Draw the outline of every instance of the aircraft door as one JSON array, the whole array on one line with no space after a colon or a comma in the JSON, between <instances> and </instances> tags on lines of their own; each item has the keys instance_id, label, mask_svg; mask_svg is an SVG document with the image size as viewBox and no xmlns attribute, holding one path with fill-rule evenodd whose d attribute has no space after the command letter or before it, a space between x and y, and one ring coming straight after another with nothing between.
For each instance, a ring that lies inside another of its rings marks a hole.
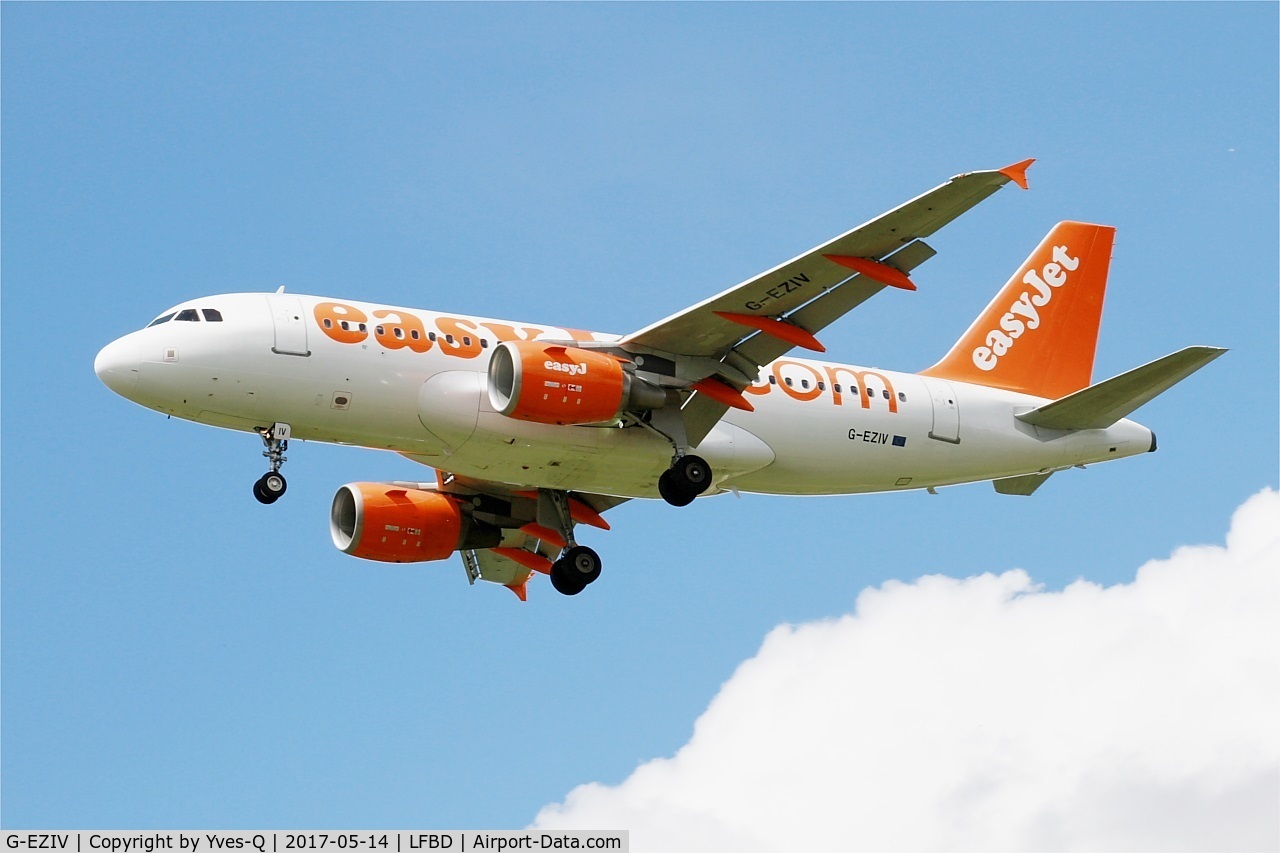
<instances>
[{"instance_id":1,"label":"aircraft door","mask_svg":"<svg viewBox=\"0 0 1280 853\"><path fill-rule=\"evenodd\" d=\"M272 350L276 354L309 356L305 315L301 301L298 297L282 293L274 293L267 296L273 319L274 331L274 343Z\"/></svg>"},{"instance_id":2,"label":"aircraft door","mask_svg":"<svg viewBox=\"0 0 1280 853\"><path fill-rule=\"evenodd\" d=\"M930 391L933 413L933 426L929 433L930 438L956 444L960 443L959 428L958 403L952 384L944 380L929 378L925 379Z\"/></svg>"}]
</instances>

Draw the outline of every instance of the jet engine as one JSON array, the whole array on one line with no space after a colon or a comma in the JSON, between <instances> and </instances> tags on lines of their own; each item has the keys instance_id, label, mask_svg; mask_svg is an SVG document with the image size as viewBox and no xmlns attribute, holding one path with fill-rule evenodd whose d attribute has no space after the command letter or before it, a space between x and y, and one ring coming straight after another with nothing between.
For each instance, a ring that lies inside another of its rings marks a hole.
<instances>
[{"instance_id":1,"label":"jet engine","mask_svg":"<svg viewBox=\"0 0 1280 853\"><path fill-rule=\"evenodd\" d=\"M461 549L494 547L500 544L501 530L473 520L456 500L438 492L377 483L360 482L343 485L337 492L332 503L330 519L331 536L336 547L347 554L370 560L399 563L441 560Z\"/></svg>"},{"instance_id":2,"label":"jet engine","mask_svg":"<svg viewBox=\"0 0 1280 853\"><path fill-rule=\"evenodd\" d=\"M488 368L488 390L490 402L498 412L514 419L550 424L590 424L610 421L625 411L644 411L663 407L667 399L661 388L637 377L624 367L625 361L608 354L568 346L526 341L506 341L495 349Z\"/></svg>"}]
</instances>

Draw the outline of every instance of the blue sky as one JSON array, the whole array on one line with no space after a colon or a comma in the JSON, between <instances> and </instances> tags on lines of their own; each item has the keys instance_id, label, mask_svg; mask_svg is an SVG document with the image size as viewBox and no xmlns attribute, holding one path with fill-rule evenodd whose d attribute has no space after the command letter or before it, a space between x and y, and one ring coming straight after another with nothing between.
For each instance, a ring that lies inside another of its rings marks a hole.
<instances>
[{"instance_id":1,"label":"blue sky","mask_svg":"<svg viewBox=\"0 0 1280 853\"><path fill-rule=\"evenodd\" d=\"M1081 577L1105 584L1132 580L1135 567L1182 544L1221 541L1234 508L1277 478L1277 7L1273 4L785 5L3 4L3 824L7 827L520 827L583 781L618 782L644 761L674 752L723 683L774 626L841 615L866 586L938 572L958 577L1019 567L1052 590ZM501 587L468 588L458 561L402 568L360 563L332 549L325 524L333 490L346 481L414 478L423 472L392 454L306 444L290 447L288 498L267 509L249 495L262 466L257 438L166 419L112 395L91 372L96 350L177 302L203 294L277 289L626 333L738 282L966 170L1000 167L1033 156L1030 193L1007 189L930 240L940 254L914 274L918 293L885 293L823 335L833 358L911 371L934 363L1055 221L1078 218L1119 228L1095 377L1110 376L1192 343L1230 347L1228 355L1138 413L1161 439L1158 454L1056 476L1031 499L997 496L988 484L923 493L819 499L719 498L680 510L636 501L611 514L614 530L587 539L605 558L605 576L586 594L567 600L542 584L523 606Z\"/></svg>"}]
</instances>

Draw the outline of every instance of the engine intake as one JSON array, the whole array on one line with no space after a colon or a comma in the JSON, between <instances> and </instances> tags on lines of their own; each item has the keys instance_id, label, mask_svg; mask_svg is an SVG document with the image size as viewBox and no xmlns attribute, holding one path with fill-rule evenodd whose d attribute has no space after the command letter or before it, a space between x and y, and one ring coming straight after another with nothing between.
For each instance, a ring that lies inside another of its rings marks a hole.
<instances>
[{"instance_id":1,"label":"engine intake","mask_svg":"<svg viewBox=\"0 0 1280 853\"><path fill-rule=\"evenodd\" d=\"M336 547L345 553L365 559L398 563L431 561L445 559L458 549L493 547L500 544L501 532L496 528L474 521L452 497L436 492L376 483L359 482L343 485L335 494L330 513L331 536Z\"/></svg>"},{"instance_id":2,"label":"engine intake","mask_svg":"<svg viewBox=\"0 0 1280 853\"><path fill-rule=\"evenodd\" d=\"M625 411L645 411L663 407L666 401L665 391L624 369L622 361L610 355L574 347L525 341L506 341L495 349L488 368L488 392L491 405L503 415L520 420L559 425L600 423L612 420Z\"/></svg>"}]
</instances>

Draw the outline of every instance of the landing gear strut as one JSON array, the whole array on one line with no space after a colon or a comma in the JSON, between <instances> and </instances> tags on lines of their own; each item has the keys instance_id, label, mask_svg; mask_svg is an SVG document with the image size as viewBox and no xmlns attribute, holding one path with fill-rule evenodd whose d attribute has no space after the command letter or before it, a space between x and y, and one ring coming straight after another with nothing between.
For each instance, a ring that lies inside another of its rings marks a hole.
<instances>
[{"instance_id":1,"label":"landing gear strut","mask_svg":"<svg viewBox=\"0 0 1280 853\"><path fill-rule=\"evenodd\" d=\"M539 491L537 523L559 532L564 539L565 547L557 560L551 565L550 578L553 587L563 595L576 595L600 576L602 565L600 557L593 549L576 544L573 534L573 520L567 493L557 490L544 489Z\"/></svg>"},{"instance_id":2,"label":"landing gear strut","mask_svg":"<svg viewBox=\"0 0 1280 853\"><path fill-rule=\"evenodd\" d=\"M658 487L661 497L672 506L685 507L708 489L712 481L712 469L703 458L688 454L689 446L685 427L678 403L672 401L673 405L653 410L648 420L638 419L636 423L656 434L670 443L674 452L671 466L659 478Z\"/></svg>"},{"instance_id":3,"label":"landing gear strut","mask_svg":"<svg viewBox=\"0 0 1280 853\"><path fill-rule=\"evenodd\" d=\"M261 504L272 504L284 494L287 488L287 482L279 470L286 459L283 453L287 450L290 428L288 424L278 423L257 430L266 448L262 455L269 460L270 470L253 484L253 495Z\"/></svg>"}]
</instances>

